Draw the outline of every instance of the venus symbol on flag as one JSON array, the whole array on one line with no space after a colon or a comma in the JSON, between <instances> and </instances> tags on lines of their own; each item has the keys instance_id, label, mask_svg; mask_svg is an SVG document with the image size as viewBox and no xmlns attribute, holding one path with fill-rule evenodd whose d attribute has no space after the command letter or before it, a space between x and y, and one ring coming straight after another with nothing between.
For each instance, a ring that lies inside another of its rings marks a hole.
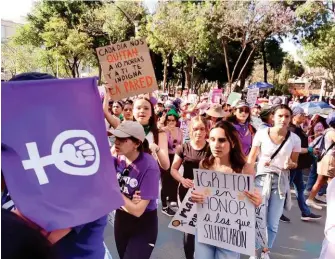
<instances>
[{"instance_id":1,"label":"venus symbol on flag","mask_svg":"<svg viewBox=\"0 0 335 259\"><path fill-rule=\"evenodd\" d=\"M100 163L100 155L97 143L95 137L86 130L67 130L59 134L55 139L52 145L51 151L51 155L40 157L36 142L26 143L27 150L29 155L30 160L23 160L22 163L25 170L33 169L35 172L41 186L50 182L43 167L54 164L62 173L79 176L87 176L95 174L98 171ZM80 140L73 141L78 138Z\"/></svg>"}]
</instances>

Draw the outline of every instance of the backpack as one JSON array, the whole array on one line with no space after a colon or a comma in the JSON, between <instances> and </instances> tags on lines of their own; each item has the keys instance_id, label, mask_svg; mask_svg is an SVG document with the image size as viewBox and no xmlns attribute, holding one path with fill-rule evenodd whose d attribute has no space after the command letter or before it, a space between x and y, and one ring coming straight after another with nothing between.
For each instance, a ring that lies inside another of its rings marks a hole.
<instances>
[{"instance_id":1,"label":"backpack","mask_svg":"<svg viewBox=\"0 0 335 259\"><path fill-rule=\"evenodd\" d=\"M327 150L325 148L325 135L327 134L328 130L326 130L322 135L317 137L311 144L310 146L314 149L315 148L319 149L319 154L317 155L315 155L318 162L322 160L322 159L326 154L326 153L334 147L335 143L333 143L329 146Z\"/></svg>"}]
</instances>

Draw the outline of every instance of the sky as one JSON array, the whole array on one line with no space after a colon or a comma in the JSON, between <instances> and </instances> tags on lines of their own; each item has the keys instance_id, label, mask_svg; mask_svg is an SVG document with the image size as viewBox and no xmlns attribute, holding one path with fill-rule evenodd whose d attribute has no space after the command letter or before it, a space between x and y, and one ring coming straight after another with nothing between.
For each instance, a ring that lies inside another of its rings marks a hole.
<instances>
[{"instance_id":1,"label":"sky","mask_svg":"<svg viewBox=\"0 0 335 259\"><path fill-rule=\"evenodd\" d=\"M35 0L2 0L1 3L1 19L14 21L15 22L22 22L24 21L23 17L28 13L30 12L33 6L33 4ZM297 46L292 42L288 39L284 39L284 41L282 45L281 44L282 49L292 55L295 59L299 59L297 55ZM158 0L144 0L144 1L150 12L153 12L157 3Z\"/></svg>"}]
</instances>

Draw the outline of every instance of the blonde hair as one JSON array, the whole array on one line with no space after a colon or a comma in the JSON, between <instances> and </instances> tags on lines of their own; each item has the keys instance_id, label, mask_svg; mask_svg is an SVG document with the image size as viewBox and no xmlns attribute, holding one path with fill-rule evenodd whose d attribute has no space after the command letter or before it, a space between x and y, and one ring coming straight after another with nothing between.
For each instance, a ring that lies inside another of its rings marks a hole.
<instances>
[{"instance_id":1,"label":"blonde hair","mask_svg":"<svg viewBox=\"0 0 335 259\"><path fill-rule=\"evenodd\" d=\"M196 122L200 122L205 126L206 130L206 135L208 136L210 128L210 125L208 121L204 116L198 115L194 117L191 120L189 127L189 134L191 139L192 139L193 131L193 126Z\"/></svg>"}]
</instances>

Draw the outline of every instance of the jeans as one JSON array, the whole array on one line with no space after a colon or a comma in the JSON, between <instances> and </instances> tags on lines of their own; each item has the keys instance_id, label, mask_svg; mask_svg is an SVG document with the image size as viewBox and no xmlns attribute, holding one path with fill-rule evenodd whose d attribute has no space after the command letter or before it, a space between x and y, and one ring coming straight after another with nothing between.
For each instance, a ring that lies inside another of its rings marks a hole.
<instances>
[{"instance_id":1,"label":"jeans","mask_svg":"<svg viewBox=\"0 0 335 259\"><path fill-rule=\"evenodd\" d=\"M216 247L211 245L198 242L197 232L196 234L195 243L195 255L194 259L238 259L240 258L240 254L223 248Z\"/></svg>"},{"instance_id":2,"label":"jeans","mask_svg":"<svg viewBox=\"0 0 335 259\"><path fill-rule=\"evenodd\" d=\"M271 186L271 190L270 195L266 201L267 207L266 217L267 219L268 243L268 248L272 248L274 242L278 231L279 224L280 218L283 212L285 201L285 199L281 199L279 195L278 188L278 177L275 177L272 181ZM260 189L261 194L262 193L264 182L265 175L260 175L256 177L255 182L255 186ZM260 244L256 244L256 249L257 249L261 248Z\"/></svg>"},{"instance_id":3,"label":"jeans","mask_svg":"<svg viewBox=\"0 0 335 259\"><path fill-rule=\"evenodd\" d=\"M302 214L302 216L308 216L312 213L311 212L309 208L306 204L304 194L304 187L303 174L302 169L295 169L290 171L290 184L294 183L293 184L295 188L295 192L297 197L298 204Z\"/></svg>"},{"instance_id":4,"label":"jeans","mask_svg":"<svg viewBox=\"0 0 335 259\"><path fill-rule=\"evenodd\" d=\"M312 165L310 171L308 179L306 186L306 190L309 191L311 191L313 186L316 182L318 176L317 173L317 164L316 160L314 160ZM326 194L327 185L325 185L321 187L318 194L321 196L324 194Z\"/></svg>"}]
</instances>

